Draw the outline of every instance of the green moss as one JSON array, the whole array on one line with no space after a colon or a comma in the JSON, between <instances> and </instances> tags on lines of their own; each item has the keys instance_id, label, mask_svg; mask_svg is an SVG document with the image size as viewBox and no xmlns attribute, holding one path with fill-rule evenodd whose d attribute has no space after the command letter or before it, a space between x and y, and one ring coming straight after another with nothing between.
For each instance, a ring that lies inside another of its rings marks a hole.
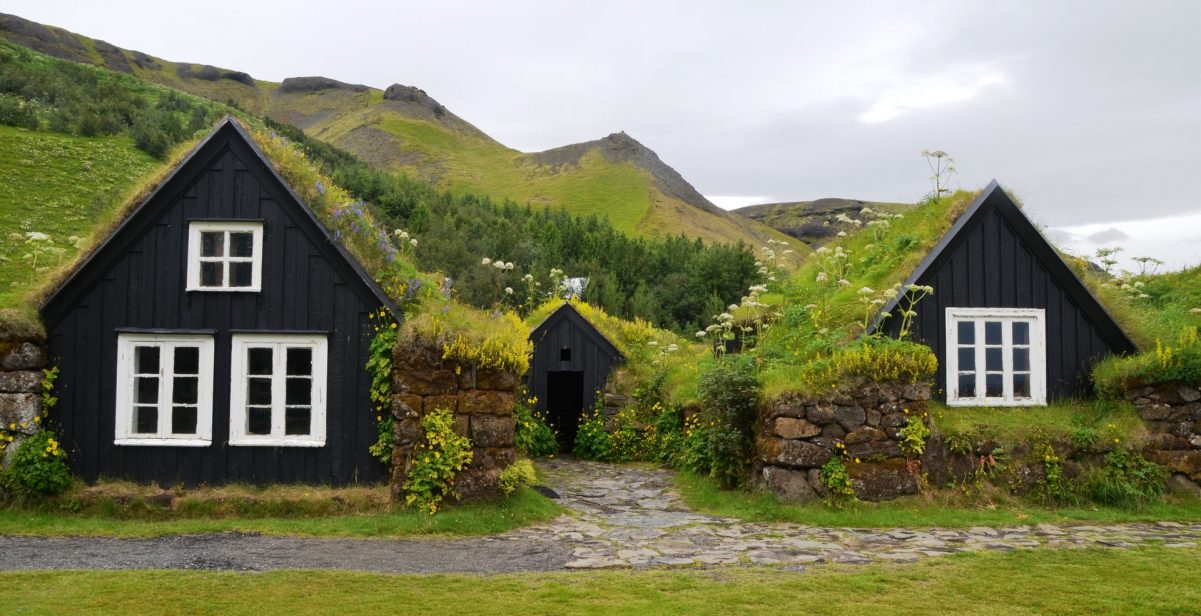
<instances>
[{"instance_id":1,"label":"green moss","mask_svg":"<svg viewBox=\"0 0 1201 616\"><path fill-rule=\"evenodd\" d=\"M73 261L95 228L111 222L127 194L135 191L163 165L135 147L128 137L79 137L0 126L0 227L5 235L0 245L0 308L16 309L3 320L13 323L32 313L31 298L52 279L54 271ZM31 241L25 234L33 232L45 234L48 240ZM37 264L27 257L36 250L41 250Z\"/></svg>"}]
</instances>

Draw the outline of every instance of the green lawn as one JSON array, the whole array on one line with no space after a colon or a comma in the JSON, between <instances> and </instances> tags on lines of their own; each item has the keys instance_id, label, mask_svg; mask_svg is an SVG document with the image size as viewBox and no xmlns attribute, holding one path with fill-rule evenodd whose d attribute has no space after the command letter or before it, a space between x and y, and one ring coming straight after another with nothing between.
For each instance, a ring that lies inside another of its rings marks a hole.
<instances>
[{"instance_id":1,"label":"green lawn","mask_svg":"<svg viewBox=\"0 0 1201 616\"><path fill-rule=\"evenodd\" d=\"M111 510L105 515L106 506L89 506L87 514L23 510L18 508L0 509L0 535L149 537L169 535L233 531L277 535L342 537L361 537L462 536L492 534L552 519L561 513L561 507L526 487L504 501L446 506L434 515L400 509L387 510L382 507L351 507L355 512L332 515L314 514L311 506L281 502L269 503L254 509L230 512L215 505L180 506L176 512L156 512L146 508Z\"/></svg>"},{"instance_id":2,"label":"green lawn","mask_svg":"<svg viewBox=\"0 0 1201 616\"><path fill-rule=\"evenodd\" d=\"M949 407L936 402L930 402L930 413L932 421L945 436L963 435L978 438L992 438L1007 446L1029 442L1036 436L1051 438L1074 438L1079 432L1083 437L1092 434L1108 443L1115 437L1125 441L1135 439L1145 432L1145 427L1133 407L1127 402L1062 400L1040 407Z\"/></svg>"},{"instance_id":3,"label":"green lawn","mask_svg":"<svg viewBox=\"0 0 1201 616\"><path fill-rule=\"evenodd\" d=\"M683 614L872 614L1196 614L1201 602L1201 549L1146 548L1134 550L1100 549L1029 551L949 556L908 565L820 566L801 572L761 569L621 571L495 575L392 575L320 571L284 571L265 573L225 573L170 571L84 571L0 573L0 603L7 613L192 614L336 613L341 614Z\"/></svg>"},{"instance_id":4,"label":"green lawn","mask_svg":"<svg viewBox=\"0 0 1201 616\"><path fill-rule=\"evenodd\" d=\"M996 490L966 492L952 489L938 490L931 495L911 496L877 503L857 502L838 509L821 502L805 504L782 504L769 493L720 490L708 477L680 473L675 482L689 507L707 513L758 522L789 522L828 527L937 527L1008 526L1044 523L1073 524L1112 523L1165 520L1178 521L1201 521L1201 500L1178 497L1171 497L1138 511L1101 507L1073 507L1051 508L1004 494Z\"/></svg>"}]
</instances>

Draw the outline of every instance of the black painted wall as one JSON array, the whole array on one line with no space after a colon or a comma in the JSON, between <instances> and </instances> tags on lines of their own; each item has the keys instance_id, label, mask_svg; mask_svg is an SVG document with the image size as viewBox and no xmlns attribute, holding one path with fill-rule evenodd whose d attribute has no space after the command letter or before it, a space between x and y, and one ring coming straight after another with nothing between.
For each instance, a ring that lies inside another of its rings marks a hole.
<instances>
[{"instance_id":1,"label":"black painted wall","mask_svg":"<svg viewBox=\"0 0 1201 616\"><path fill-rule=\"evenodd\" d=\"M87 481L110 476L157 483L296 482L339 484L376 481L384 469L367 452L377 438L365 364L371 335L367 314L382 303L361 277L361 269L347 261L308 211L298 203L232 123L221 126L175 173L44 306L52 358L61 368L53 420L60 424L73 469ZM117 330L127 328L174 330L215 330L213 441L209 447L114 446ZM327 429L323 448L228 446L231 332L242 330L323 332L328 335ZM257 219L264 223L262 290L257 293L185 292L187 221L197 219Z\"/></svg>"},{"instance_id":2,"label":"black painted wall","mask_svg":"<svg viewBox=\"0 0 1201 616\"><path fill-rule=\"evenodd\" d=\"M536 409L546 412L547 390L547 373L553 371L583 371L584 397L582 409L591 409L595 403L597 390L603 391L612 368L625 360L620 352L592 325L569 304L565 304L534 330L530 337L533 344L534 350L526 380L529 394L538 398ZM570 349L571 361L561 361L561 351L565 348Z\"/></svg>"},{"instance_id":3,"label":"black painted wall","mask_svg":"<svg viewBox=\"0 0 1201 616\"><path fill-rule=\"evenodd\" d=\"M939 399L945 400L945 309L951 307L1045 308L1047 389L1048 400L1086 395L1092 391L1091 366L1107 354L1131 352L1135 347L1015 204L994 184L983 194L979 203L965 212L962 226L956 229L935 248L914 282L934 287L934 293L919 303L910 336L930 346L940 361L935 387ZM882 329L890 335L897 336L901 320L897 317L885 320Z\"/></svg>"}]
</instances>

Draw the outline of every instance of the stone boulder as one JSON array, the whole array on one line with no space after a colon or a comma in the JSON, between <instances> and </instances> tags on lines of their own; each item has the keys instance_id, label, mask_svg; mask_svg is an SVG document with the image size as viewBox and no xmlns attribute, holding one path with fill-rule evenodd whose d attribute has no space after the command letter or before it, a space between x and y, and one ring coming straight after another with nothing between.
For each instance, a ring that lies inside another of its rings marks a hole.
<instances>
[{"instance_id":1,"label":"stone boulder","mask_svg":"<svg viewBox=\"0 0 1201 616\"><path fill-rule=\"evenodd\" d=\"M889 460L881 462L850 463L847 467L856 496L862 500L875 501L891 499L899 496L916 494L920 492L917 478L910 474L906 462L902 460Z\"/></svg>"},{"instance_id":2,"label":"stone boulder","mask_svg":"<svg viewBox=\"0 0 1201 616\"><path fill-rule=\"evenodd\" d=\"M796 468L812 468L821 467L834 456L831 449L810 442L780 439L766 439L764 444L762 453L765 461L770 464Z\"/></svg>"},{"instance_id":3,"label":"stone boulder","mask_svg":"<svg viewBox=\"0 0 1201 616\"><path fill-rule=\"evenodd\" d=\"M835 408L834 417L838 424L846 430L850 432L865 424L866 420L866 413L863 407L859 406L840 406Z\"/></svg>"},{"instance_id":4,"label":"stone boulder","mask_svg":"<svg viewBox=\"0 0 1201 616\"><path fill-rule=\"evenodd\" d=\"M41 393L41 386L42 374L37 371L14 371L10 372L0 372L0 392L5 393Z\"/></svg>"},{"instance_id":5,"label":"stone boulder","mask_svg":"<svg viewBox=\"0 0 1201 616\"><path fill-rule=\"evenodd\" d=\"M29 342L24 342L14 345L0 343L0 370L10 371L29 370L38 370L46 366L46 354L42 347Z\"/></svg>"},{"instance_id":6,"label":"stone boulder","mask_svg":"<svg viewBox=\"0 0 1201 616\"><path fill-rule=\"evenodd\" d=\"M768 490L784 502L793 503L806 502L818 498L818 494L811 484L806 471L792 470L774 466L766 466L761 470L758 484L764 489Z\"/></svg>"},{"instance_id":7,"label":"stone boulder","mask_svg":"<svg viewBox=\"0 0 1201 616\"><path fill-rule=\"evenodd\" d=\"M1145 454L1148 459L1177 473L1182 473L1195 480L1201 479L1201 450L1174 450L1172 451L1150 451Z\"/></svg>"},{"instance_id":8,"label":"stone boulder","mask_svg":"<svg viewBox=\"0 0 1201 616\"><path fill-rule=\"evenodd\" d=\"M37 430L37 423L35 419L41 411L41 395L30 393L2 393L0 397L0 425L6 430L23 434L34 434Z\"/></svg>"},{"instance_id":9,"label":"stone boulder","mask_svg":"<svg viewBox=\"0 0 1201 616\"><path fill-rule=\"evenodd\" d=\"M774 427L774 431L777 436L786 439L796 439L805 438L816 436L822 432L822 428L804 419L788 417L780 417L775 420Z\"/></svg>"},{"instance_id":10,"label":"stone boulder","mask_svg":"<svg viewBox=\"0 0 1201 616\"><path fill-rule=\"evenodd\" d=\"M352 92L365 92L369 90L368 86L357 84L351 84L320 76L307 76L303 77L290 77L283 80L279 88L280 93L309 93L332 89L337 90L344 90Z\"/></svg>"},{"instance_id":11,"label":"stone boulder","mask_svg":"<svg viewBox=\"0 0 1201 616\"><path fill-rule=\"evenodd\" d=\"M459 410L464 413L475 415L481 414L496 415L512 415L515 402L515 394L510 392L483 390L472 390L463 392L459 396Z\"/></svg>"},{"instance_id":12,"label":"stone boulder","mask_svg":"<svg viewBox=\"0 0 1201 616\"><path fill-rule=\"evenodd\" d=\"M471 417L471 439L473 447L512 447L514 442L516 418L512 416L506 417L501 417L490 415L476 415Z\"/></svg>"}]
</instances>

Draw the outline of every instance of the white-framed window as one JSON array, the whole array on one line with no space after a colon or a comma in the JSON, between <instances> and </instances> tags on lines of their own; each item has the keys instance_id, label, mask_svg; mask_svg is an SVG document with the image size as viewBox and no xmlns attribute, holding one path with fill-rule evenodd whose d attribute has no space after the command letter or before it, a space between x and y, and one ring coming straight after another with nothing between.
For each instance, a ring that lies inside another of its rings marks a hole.
<instances>
[{"instance_id":1,"label":"white-framed window","mask_svg":"<svg viewBox=\"0 0 1201 616\"><path fill-rule=\"evenodd\" d=\"M1045 333L1045 310L1039 309L986 308L946 308L946 382L947 404L955 406L1029 406L1046 404Z\"/></svg>"},{"instance_id":2,"label":"white-framed window","mask_svg":"<svg viewBox=\"0 0 1201 616\"><path fill-rule=\"evenodd\" d=\"M213 337L209 335L120 333L118 337L115 444L140 446L208 446L212 439Z\"/></svg>"},{"instance_id":3,"label":"white-framed window","mask_svg":"<svg viewBox=\"0 0 1201 616\"><path fill-rule=\"evenodd\" d=\"M327 339L325 335L291 334L235 334L232 339L230 426L230 445L251 446L288 446L319 447L325 444L326 431L325 404L326 391Z\"/></svg>"},{"instance_id":4,"label":"white-framed window","mask_svg":"<svg viewBox=\"0 0 1201 616\"><path fill-rule=\"evenodd\" d=\"M189 224L187 275L187 291L210 291L257 292L261 289L263 225L258 222L217 221L194 221Z\"/></svg>"}]
</instances>

